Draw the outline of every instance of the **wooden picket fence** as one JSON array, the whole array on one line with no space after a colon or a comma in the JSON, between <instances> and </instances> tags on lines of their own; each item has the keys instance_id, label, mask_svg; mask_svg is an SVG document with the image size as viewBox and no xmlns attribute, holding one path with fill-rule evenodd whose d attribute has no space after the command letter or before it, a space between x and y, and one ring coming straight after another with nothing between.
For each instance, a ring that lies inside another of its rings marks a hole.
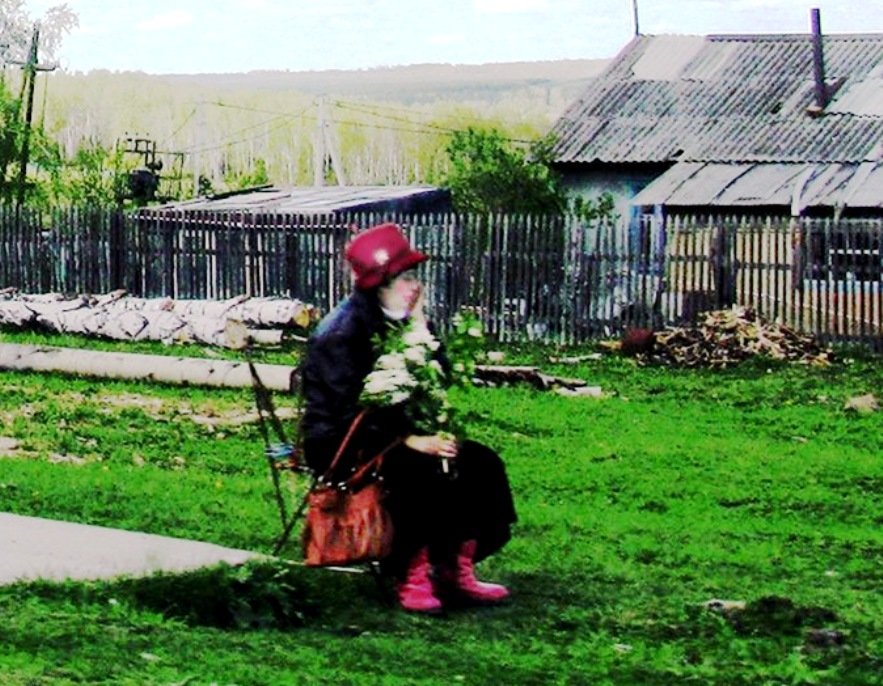
<instances>
[{"instance_id":1,"label":"wooden picket fence","mask_svg":"<svg viewBox=\"0 0 883 686\"><path fill-rule=\"evenodd\" d=\"M666 219L667 258L664 309L672 319L691 319L698 310L737 304L750 306L766 318L831 341L869 344L877 350L883 347L883 220L815 218L783 218L736 216L695 217L683 216Z\"/></svg>"},{"instance_id":2,"label":"wooden picket fence","mask_svg":"<svg viewBox=\"0 0 883 686\"><path fill-rule=\"evenodd\" d=\"M760 315L830 341L857 342L883 348L883 220L842 220L757 216L643 216L631 224L585 223L572 216L378 215L327 216L266 214L259 212L210 212L63 210L43 214L0 207L0 288L15 288L22 292L104 293L121 288L135 296L220 300L241 295L293 297L328 310L350 290L350 275L341 255L354 227L392 220L402 225L413 243L433 257L423 268L433 315L442 322L464 307L478 313L490 334L502 341L530 340L568 344L616 335L628 327L692 323L705 311L739 305L753 307Z\"/></svg>"}]
</instances>

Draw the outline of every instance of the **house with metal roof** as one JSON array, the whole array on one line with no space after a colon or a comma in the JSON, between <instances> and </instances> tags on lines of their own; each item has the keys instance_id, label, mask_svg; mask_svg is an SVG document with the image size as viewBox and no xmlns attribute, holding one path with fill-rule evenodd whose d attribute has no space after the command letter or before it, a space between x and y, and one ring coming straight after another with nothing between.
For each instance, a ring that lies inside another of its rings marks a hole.
<instances>
[{"instance_id":1,"label":"house with metal roof","mask_svg":"<svg viewBox=\"0 0 883 686\"><path fill-rule=\"evenodd\" d=\"M628 270L626 286L654 295L644 306L667 305L668 312L687 318L707 307L743 303L804 328L835 329L857 335L880 335L883 325L875 313L883 304L883 33L822 35L818 10L813 10L810 34L688 36L684 35L636 36L554 124L553 162L571 192L591 200L609 191L628 231L622 235L636 268ZM834 312L832 320L820 325L822 313ZM651 280L648 288L639 279Z\"/></svg>"},{"instance_id":2,"label":"house with metal roof","mask_svg":"<svg viewBox=\"0 0 883 686\"><path fill-rule=\"evenodd\" d=\"M676 36L636 36L552 127L557 140L552 157L570 189L588 198L610 191L624 217L650 207L674 211L704 210L734 211L745 210L792 214L883 216L883 34L821 35L817 14L813 15L813 34Z\"/></svg>"}]
</instances>

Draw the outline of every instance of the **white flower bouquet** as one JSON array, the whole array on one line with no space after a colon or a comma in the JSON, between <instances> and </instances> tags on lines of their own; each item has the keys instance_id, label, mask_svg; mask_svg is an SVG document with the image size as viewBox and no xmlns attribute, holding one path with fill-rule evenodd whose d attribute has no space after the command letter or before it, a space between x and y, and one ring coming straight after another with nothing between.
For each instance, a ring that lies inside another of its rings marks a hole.
<instances>
[{"instance_id":1,"label":"white flower bouquet","mask_svg":"<svg viewBox=\"0 0 883 686\"><path fill-rule=\"evenodd\" d=\"M446 352L451 365L447 373L437 357L441 344L425 325L412 322L392 325L386 336L374 342L379 346L380 354L372 370L366 378L359 402L365 406L384 407L400 405L416 429L427 434L443 433L455 436L461 433L454 425L452 408L449 402L447 389L450 385L470 382L476 361L482 352L483 336L479 322L474 315L456 315L453 320L453 327L447 341Z\"/></svg>"}]
</instances>

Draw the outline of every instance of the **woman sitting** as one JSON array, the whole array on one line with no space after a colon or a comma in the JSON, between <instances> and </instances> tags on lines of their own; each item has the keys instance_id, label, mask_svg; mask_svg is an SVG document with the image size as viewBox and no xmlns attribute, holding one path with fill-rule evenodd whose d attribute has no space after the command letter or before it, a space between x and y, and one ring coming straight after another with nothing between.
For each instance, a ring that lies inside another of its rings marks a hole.
<instances>
[{"instance_id":1,"label":"woman sitting","mask_svg":"<svg viewBox=\"0 0 883 686\"><path fill-rule=\"evenodd\" d=\"M385 571L395 578L398 598L403 610L436 614L446 602L497 603L510 596L505 586L477 581L473 565L501 548L509 540L516 515L504 465L494 450L472 440L456 441L449 434L421 432L409 416L407 401L387 407L371 409L348 445L347 454L353 459L359 454L368 457L399 441L384 457L380 476L388 493L384 502L393 520L395 530L392 554L382 562ZM308 342L303 378L305 401L303 422L305 459L315 472L324 472L353 421L364 407L360 400L366 380L381 353L373 343L384 339L394 327L407 324L419 330L432 330L424 315L424 288L414 269L428 257L413 248L397 226L388 222L358 233L347 246L345 256L353 271L355 289L323 320ZM443 369L447 364L442 347L436 353Z\"/></svg>"}]
</instances>

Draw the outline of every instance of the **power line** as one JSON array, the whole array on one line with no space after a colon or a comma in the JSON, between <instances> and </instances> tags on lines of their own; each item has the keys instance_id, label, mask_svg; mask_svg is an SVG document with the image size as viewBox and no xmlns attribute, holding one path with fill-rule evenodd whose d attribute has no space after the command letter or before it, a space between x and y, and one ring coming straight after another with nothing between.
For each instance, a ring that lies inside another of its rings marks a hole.
<instances>
[{"instance_id":1,"label":"power line","mask_svg":"<svg viewBox=\"0 0 883 686\"><path fill-rule=\"evenodd\" d=\"M317 102L315 98L311 103L298 112L293 114L288 112L284 112L224 103L219 101L201 101L199 104L211 105L216 107L246 111L265 114L270 114L280 116L286 116L295 118L301 116L299 115L311 108L316 106Z\"/></svg>"},{"instance_id":2,"label":"power line","mask_svg":"<svg viewBox=\"0 0 883 686\"><path fill-rule=\"evenodd\" d=\"M163 140L162 142L167 142L174 138L194 116L197 112L198 104L191 111L184 120L175 131Z\"/></svg>"},{"instance_id":3,"label":"power line","mask_svg":"<svg viewBox=\"0 0 883 686\"><path fill-rule=\"evenodd\" d=\"M287 125L288 121L282 121L279 125L268 130L258 135L236 140L227 140L217 144L195 149L184 150L185 153L190 154L200 153L223 148L229 146L253 141L267 134L280 129Z\"/></svg>"},{"instance_id":4,"label":"power line","mask_svg":"<svg viewBox=\"0 0 883 686\"><path fill-rule=\"evenodd\" d=\"M183 150L186 154L194 154L219 149L227 146L250 142L258 139L270 132L275 131L283 127L288 121L281 121L279 125L265 132L249 137L234 140L227 138L217 143L197 148ZM428 134L438 135L439 131L422 131L397 127L367 124L368 123L351 120L343 120L331 118L332 122L339 125L349 125L357 127L390 130L407 133ZM318 120L317 116L307 115L302 112L295 115L282 114L262 122L239 129L228 135L231 137L259 126L264 126L271 122L295 117L306 120ZM455 130L451 130L446 133L452 134Z\"/></svg>"},{"instance_id":5,"label":"power line","mask_svg":"<svg viewBox=\"0 0 883 686\"><path fill-rule=\"evenodd\" d=\"M353 126L360 128L395 131L403 133L410 133L424 135L440 135L438 134L452 135L457 132L455 130L441 131L436 130L432 131L414 129L378 124L371 124L355 120L337 119L333 117L329 120L336 124Z\"/></svg>"},{"instance_id":6,"label":"power line","mask_svg":"<svg viewBox=\"0 0 883 686\"><path fill-rule=\"evenodd\" d=\"M420 127L430 130L422 131L416 128L387 127L354 121L330 119L336 123L342 123L354 126L414 133L429 134L441 133L452 134L465 130L464 128L448 127L435 124L416 121L412 119L384 114L376 110L386 110L410 114L414 113L430 117L436 115L426 112L383 105L377 105L367 106L363 104L336 99L332 103L341 109L349 110L373 116L382 119L408 124L414 127ZM206 101L206 104L227 108L262 113L272 114L280 116L298 117L315 120L316 117L302 114L312 106L317 106L317 100L296 114L264 109L223 103ZM508 137L503 138L509 142L523 144L529 144L534 141Z\"/></svg>"},{"instance_id":7,"label":"power line","mask_svg":"<svg viewBox=\"0 0 883 686\"><path fill-rule=\"evenodd\" d=\"M343 110L348 110L408 125L408 127L378 124L355 120L332 118L328 119L335 124L368 129L384 130L422 135L451 135L464 132L468 127L460 128L448 127L380 113L364 106L335 99L334 105ZM279 125L254 136L236 139L231 138L246 131L281 120L299 119L316 121L319 117L306 114L307 110L316 105L316 101L295 113L277 111L216 102L204 101L198 104L206 104L219 107L275 115L269 119L238 129L219 142L197 148L185 149L183 153L194 154L218 149L228 146L251 142L283 127L287 121L281 121ZM503 136L503 140L513 143L530 145L535 141ZM194 115L196 108L192 112L178 128L173 136L179 132ZM405 109L382 106L376 108L402 112L412 112Z\"/></svg>"},{"instance_id":8,"label":"power line","mask_svg":"<svg viewBox=\"0 0 883 686\"><path fill-rule=\"evenodd\" d=\"M296 113L274 113L276 116L270 118L262 121L236 130L228 134L228 138L217 143L202 147L184 150L187 154L192 154L221 148L226 146L255 140L268 133L279 129L286 124L288 119L314 119L316 117L304 116L304 114L310 106ZM262 127L279 120L284 120L279 125L263 133L247 138L235 140L230 140L231 137L235 136L258 127ZM268 111L253 109L252 107L251 111L268 113Z\"/></svg>"},{"instance_id":9,"label":"power line","mask_svg":"<svg viewBox=\"0 0 883 686\"><path fill-rule=\"evenodd\" d=\"M431 118L438 116L437 113L414 109L413 108L397 107L375 103L373 103L369 106L375 110L388 110L393 112L397 112L409 114L416 114L425 116ZM334 102L345 103L353 107L360 106L367 111L368 105L363 102L354 103L338 99Z\"/></svg>"},{"instance_id":10,"label":"power line","mask_svg":"<svg viewBox=\"0 0 883 686\"><path fill-rule=\"evenodd\" d=\"M348 104L342 101L335 101L334 104L341 109L367 114L383 119L411 124L429 129L431 129L446 133L452 133L457 130L449 127L444 127L434 124L418 122L400 117L389 115L380 114L374 111Z\"/></svg>"},{"instance_id":11,"label":"power line","mask_svg":"<svg viewBox=\"0 0 883 686\"><path fill-rule=\"evenodd\" d=\"M392 127L386 127L349 121L340 123L346 123L358 126L374 128L383 128L391 130L424 134L431 134L442 133L450 135L457 133L461 133L466 129L460 128L447 127L435 124L418 122L389 115L383 115L360 106L348 103L344 101L335 101L335 104L342 109L373 115L381 119L402 122L429 129L429 131L415 130ZM534 141L503 136L503 139L509 142L523 144L529 144Z\"/></svg>"}]
</instances>

